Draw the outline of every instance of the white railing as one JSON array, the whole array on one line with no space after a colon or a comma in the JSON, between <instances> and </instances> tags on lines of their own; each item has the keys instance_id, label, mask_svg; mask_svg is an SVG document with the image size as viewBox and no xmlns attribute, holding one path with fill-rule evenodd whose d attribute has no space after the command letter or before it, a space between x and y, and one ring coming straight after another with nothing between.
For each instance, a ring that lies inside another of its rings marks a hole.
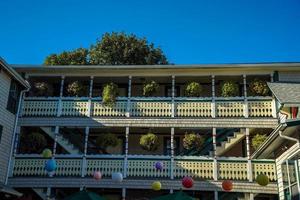
<instances>
[{"instance_id":1,"label":"white railing","mask_svg":"<svg viewBox=\"0 0 300 200\"><path fill-rule=\"evenodd\" d=\"M25 98L22 108L21 116L70 116L79 117L86 116L121 117L131 116L132 117L171 117L173 102L168 98L147 98L132 98L129 102L127 98L118 98L117 102L112 106L103 105L101 99L97 98L90 101L86 98L69 98L58 99L60 98ZM211 99L203 98L180 98L176 98L174 102L174 117L210 117L214 116L222 118L227 117L264 117L275 118L274 113L275 106L271 99L254 99L252 98L247 101L235 98L217 99L213 105Z\"/></svg>"},{"instance_id":2,"label":"white railing","mask_svg":"<svg viewBox=\"0 0 300 200\"><path fill-rule=\"evenodd\" d=\"M174 178L179 179L185 176L190 176L198 179L209 180L213 180L215 170L219 180L231 180L248 181L248 167L248 162L244 159L229 159L217 160L217 167L215 168L213 159L209 158L202 158L190 156L178 156L174 158L174 162L171 162L171 159L164 156L137 156L129 155L126 166L124 164L124 156L102 156L88 156L85 163L81 157L81 159L70 154L68 159L67 156L56 157L57 167L55 172L55 176L64 176L68 177L77 176L92 176L95 171L100 171L104 177L110 177L113 172L119 172L124 173L124 170L126 170L127 177L137 178L141 177L146 178L170 178L172 173ZM48 176L44 168L45 166L46 160L39 155L26 157L24 155L15 157L13 172L13 176L17 177L20 176ZM270 160L252 160L252 171L254 179L258 174L266 174L271 182L277 182L276 173L275 162ZM155 163L159 161L163 163L163 169L158 171L155 167Z\"/></svg>"}]
</instances>

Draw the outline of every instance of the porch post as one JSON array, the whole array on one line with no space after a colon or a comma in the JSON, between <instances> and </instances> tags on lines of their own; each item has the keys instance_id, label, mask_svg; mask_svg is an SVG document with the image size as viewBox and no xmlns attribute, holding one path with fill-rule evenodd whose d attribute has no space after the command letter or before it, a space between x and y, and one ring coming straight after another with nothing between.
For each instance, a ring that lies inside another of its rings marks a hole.
<instances>
[{"instance_id":1,"label":"porch post","mask_svg":"<svg viewBox=\"0 0 300 200\"><path fill-rule=\"evenodd\" d=\"M250 150L250 142L249 135L250 137L249 132L249 128L247 128L245 129L246 139L246 143L247 159L248 163L247 164L247 173L248 171L247 175L249 182L252 182L253 180L252 170L252 166Z\"/></svg>"},{"instance_id":2,"label":"porch post","mask_svg":"<svg viewBox=\"0 0 300 200\"><path fill-rule=\"evenodd\" d=\"M127 173L128 159L128 149L129 133L129 128L127 125L125 135L125 151L124 160L123 173L123 177L125 178L127 177Z\"/></svg>"},{"instance_id":3,"label":"porch post","mask_svg":"<svg viewBox=\"0 0 300 200\"><path fill-rule=\"evenodd\" d=\"M88 140L89 132L90 128L89 127L85 127L85 138L84 143L85 141L84 146L84 151L82 159L82 166L81 173L82 171L81 177L85 177L86 175L87 162L86 158L87 154Z\"/></svg>"},{"instance_id":4,"label":"porch post","mask_svg":"<svg viewBox=\"0 0 300 200\"><path fill-rule=\"evenodd\" d=\"M20 135L21 127L19 126L17 126L16 129L14 145L13 153L13 157L15 157L16 156L19 144Z\"/></svg>"},{"instance_id":5,"label":"porch post","mask_svg":"<svg viewBox=\"0 0 300 200\"><path fill-rule=\"evenodd\" d=\"M131 113L131 92L132 80L132 76L129 76L128 79L128 91L127 104L127 108L126 117L130 117Z\"/></svg>"},{"instance_id":6,"label":"porch post","mask_svg":"<svg viewBox=\"0 0 300 200\"><path fill-rule=\"evenodd\" d=\"M60 94L58 104L57 117L60 117L62 113L62 102L63 92L64 84L65 76L62 76L61 79L60 90Z\"/></svg>"},{"instance_id":7,"label":"porch post","mask_svg":"<svg viewBox=\"0 0 300 200\"><path fill-rule=\"evenodd\" d=\"M171 113L171 117L175 117L176 113L175 113L176 111L175 106L176 108L175 103L175 77L176 76L172 75L172 102Z\"/></svg>"},{"instance_id":8,"label":"porch post","mask_svg":"<svg viewBox=\"0 0 300 200\"><path fill-rule=\"evenodd\" d=\"M215 181L218 180L218 169L217 162L216 147L216 128L214 127L212 131L213 145L213 178Z\"/></svg>"},{"instance_id":9,"label":"porch post","mask_svg":"<svg viewBox=\"0 0 300 200\"><path fill-rule=\"evenodd\" d=\"M218 200L218 191L214 191L214 200Z\"/></svg>"},{"instance_id":10,"label":"porch post","mask_svg":"<svg viewBox=\"0 0 300 200\"><path fill-rule=\"evenodd\" d=\"M53 149L52 158L55 158L57 147L57 143L59 132L59 126L55 126L55 132L54 130L55 135L54 138L54 142Z\"/></svg>"},{"instance_id":11,"label":"porch post","mask_svg":"<svg viewBox=\"0 0 300 200\"><path fill-rule=\"evenodd\" d=\"M211 117L214 118L216 117L216 110L215 95L215 75L213 75L211 76L212 80L212 96L211 111Z\"/></svg>"},{"instance_id":12,"label":"porch post","mask_svg":"<svg viewBox=\"0 0 300 200\"><path fill-rule=\"evenodd\" d=\"M174 179L174 170L173 172L174 168L174 135L175 131L173 126L171 129L171 153L170 168L170 178L173 179Z\"/></svg>"},{"instance_id":13,"label":"porch post","mask_svg":"<svg viewBox=\"0 0 300 200\"><path fill-rule=\"evenodd\" d=\"M92 75L90 78L89 93L88 108L87 115L89 118L92 114L93 109L92 108L92 97L93 85L93 81L94 77Z\"/></svg>"},{"instance_id":14,"label":"porch post","mask_svg":"<svg viewBox=\"0 0 300 200\"><path fill-rule=\"evenodd\" d=\"M122 188L122 200L125 200L126 198L126 188Z\"/></svg>"},{"instance_id":15,"label":"porch post","mask_svg":"<svg viewBox=\"0 0 300 200\"><path fill-rule=\"evenodd\" d=\"M243 86L244 90L244 117L247 118L248 118L249 114L248 106L247 93L247 85L246 74L243 74L243 84L244 88Z\"/></svg>"}]
</instances>

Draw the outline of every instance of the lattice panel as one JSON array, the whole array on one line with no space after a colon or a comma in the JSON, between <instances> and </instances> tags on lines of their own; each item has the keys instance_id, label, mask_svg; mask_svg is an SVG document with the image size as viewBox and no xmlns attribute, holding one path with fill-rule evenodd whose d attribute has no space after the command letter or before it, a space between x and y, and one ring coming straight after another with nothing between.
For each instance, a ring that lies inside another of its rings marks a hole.
<instances>
[{"instance_id":1,"label":"lattice panel","mask_svg":"<svg viewBox=\"0 0 300 200\"><path fill-rule=\"evenodd\" d=\"M127 174L128 176L139 177L169 177L170 175L170 170L169 172L170 166L170 161L163 161L163 169L161 170L157 170L155 167L155 163L158 161L156 160L128 160L128 165Z\"/></svg>"},{"instance_id":2,"label":"lattice panel","mask_svg":"<svg viewBox=\"0 0 300 200\"><path fill-rule=\"evenodd\" d=\"M264 174L268 176L270 181L277 181L276 171L276 167L275 163L257 163L253 162L252 164L253 176L254 180L259 174Z\"/></svg>"},{"instance_id":3,"label":"lattice panel","mask_svg":"<svg viewBox=\"0 0 300 200\"><path fill-rule=\"evenodd\" d=\"M272 101L250 101L248 102L249 116L252 117L272 117Z\"/></svg>"},{"instance_id":4,"label":"lattice panel","mask_svg":"<svg viewBox=\"0 0 300 200\"><path fill-rule=\"evenodd\" d=\"M62 115L65 116L87 116L89 108L88 110L89 103L86 101L63 101L62 104Z\"/></svg>"},{"instance_id":5,"label":"lattice panel","mask_svg":"<svg viewBox=\"0 0 300 200\"><path fill-rule=\"evenodd\" d=\"M143 116L154 117L169 117L171 116L171 112L172 104L168 102L131 102L131 112L132 116L145 117Z\"/></svg>"},{"instance_id":6,"label":"lattice panel","mask_svg":"<svg viewBox=\"0 0 300 200\"><path fill-rule=\"evenodd\" d=\"M244 107L244 106L243 102L216 102L216 107L217 113L216 113L218 117L243 117Z\"/></svg>"},{"instance_id":7,"label":"lattice panel","mask_svg":"<svg viewBox=\"0 0 300 200\"><path fill-rule=\"evenodd\" d=\"M25 116L56 116L57 114L58 105L58 101L24 101L22 107L22 115Z\"/></svg>"},{"instance_id":8,"label":"lattice panel","mask_svg":"<svg viewBox=\"0 0 300 200\"><path fill-rule=\"evenodd\" d=\"M111 106L106 106L101 102L93 102L92 105L92 115L95 116L124 116L126 115L127 103L127 102L123 101L125 102L116 102L115 105Z\"/></svg>"},{"instance_id":9,"label":"lattice panel","mask_svg":"<svg viewBox=\"0 0 300 200\"><path fill-rule=\"evenodd\" d=\"M211 117L212 112L211 111L211 102L178 102L180 103L176 103L177 107L177 110L176 115L180 117Z\"/></svg>"},{"instance_id":10,"label":"lattice panel","mask_svg":"<svg viewBox=\"0 0 300 200\"><path fill-rule=\"evenodd\" d=\"M92 176L95 171L99 171L101 172L103 176L110 176L115 172L123 172L123 160L105 159L88 159L87 162L87 167L86 171L88 176Z\"/></svg>"},{"instance_id":11,"label":"lattice panel","mask_svg":"<svg viewBox=\"0 0 300 200\"><path fill-rule=\"evenodd\" d=\"M225 180L247 180L247 172L248 174L247 166L247 162L225 162L219 161L218 166L218 168L219 178Z\"/></svg>"},{"instance_id":12,"label":"lattice panel","mask_svg":"<svg viewBox=\"0 0 300 200\"><path fill-rule=\"evenodd\" d=\"M185 176L189 176L197 178L206 179L212 179L213 177L213 161L175 161L174 164L174 177L176 177L180 178Z\"/></svg>"}]
</instances>

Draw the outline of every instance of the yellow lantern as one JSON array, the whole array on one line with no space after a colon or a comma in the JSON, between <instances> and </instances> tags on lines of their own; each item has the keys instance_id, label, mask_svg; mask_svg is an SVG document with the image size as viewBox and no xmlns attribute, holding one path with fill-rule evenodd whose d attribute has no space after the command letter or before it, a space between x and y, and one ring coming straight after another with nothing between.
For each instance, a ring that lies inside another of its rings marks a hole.
<instances>
[{"instance_id":1,"label":"yellow lantern","mask_svg":"<svg viewBox=\"0 0 300 200\"><path fill-rule=\"evenodd\" d=\"M152 183L152 188L154 191L158 191L162 189L160 188L162 187L160 182L158 181L156 181Z\"/></svg>"}]
</instances>

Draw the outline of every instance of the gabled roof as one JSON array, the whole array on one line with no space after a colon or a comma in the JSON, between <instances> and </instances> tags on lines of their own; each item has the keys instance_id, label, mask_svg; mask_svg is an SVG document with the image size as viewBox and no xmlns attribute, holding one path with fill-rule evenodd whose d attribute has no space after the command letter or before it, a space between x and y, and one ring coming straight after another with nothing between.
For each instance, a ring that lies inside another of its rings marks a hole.
<instances>
[{"instance_id":1,"label":"gabled roof","mask_svg":"<svg viewBox=\"0 0 300 200\"><path fill-rule=\"evenodd\" d=\"M12 76L21 84L25 87L27 88L31 88L30 87L29 83L22 78L15 70L8 65L8 63L6 63L4 59L0 57L0 66L2 67Z\"/></svg>"},{"instance_id":2,"label":"gabled roof","mask_svg":"<svg viewBox=\"0 0 300 200\"><path fill-rule=\"evenodd\" d=\"M279 102L279 103L289 107L296 106L300 106L300 83L289 83L273 82L269 82L268 85L272 92L275 96Z\"/></svg>"}]
</instances>

